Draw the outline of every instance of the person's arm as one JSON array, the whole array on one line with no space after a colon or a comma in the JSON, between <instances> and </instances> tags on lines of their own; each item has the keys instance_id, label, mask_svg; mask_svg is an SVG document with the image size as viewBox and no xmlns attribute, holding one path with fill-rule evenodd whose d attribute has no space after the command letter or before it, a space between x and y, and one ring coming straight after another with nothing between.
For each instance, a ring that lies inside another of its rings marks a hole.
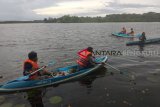
<instances>
[{"instance_id":1,"label":"person's arm","mask_svg":"<svg viewBox=\"0 0 160 107\"><path fill-rule=\"evenodd\" d=\"M51 75L53 74L46 69L44 69L43 72L45 75Z\"/></svg>"},{"instance_id":2,"label":"person's arm","mask_svg":"<svg viewBox=\"0 0 160 107\"><path fill-rule=\"evenodd\" d=\"M99 62L95 62L95 57L91 55L89 56L88 57L89 61L92 65L103 64L101 62L97 63Z\"/></svg>"},{"instance_id":3,"label":"person's arm","mask_svg":"<svg viewBox=\"0 0 160 107\"><path fill-rule=\"evenodd\" d=\"M24 65L24 68L23 75L29 75L31 70L32 70L32 65L30 63L26 62Z\"/></svg>"}]
</instances>

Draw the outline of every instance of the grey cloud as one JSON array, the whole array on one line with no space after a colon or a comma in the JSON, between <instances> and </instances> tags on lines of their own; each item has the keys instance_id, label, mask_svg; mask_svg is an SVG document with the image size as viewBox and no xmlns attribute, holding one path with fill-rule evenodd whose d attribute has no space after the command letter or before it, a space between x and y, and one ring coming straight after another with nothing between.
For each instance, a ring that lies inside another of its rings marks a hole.
<instances>
[{"instance_id":1,"label":"grey cloud","mask_svg":"<svg viewBox=\"0 0 160 107\"><path fill-rule=\"evenodd\" d=\"M28 20L41 19L45 16L38 15L32 11L33 9L44 8L52 6L56 6L58 4L56 3L67 1L69 0L0 0L0 19L1 21L8 20ZM79 1L77 0L71 0L74 1Z\"/></svg>"},{"instance_id":2,"label":"grey cloud","mask_svg":"<svg viewBox=\"0 0 160 107\"><path fill-rule=\"evenodd\" d=\"M160 7L159 5L152 5L138 4L123 4L116 1L118 0L116 0L112 2L106 2L106 4L109 4L105 6L108 8L113 8L118 9L121 8L119 9L128 8L142 8L155 7Z\"/></svg>"},{"instance_id":3,"label":"grey cloud","mask_svg":"<svg viewBox=\"0 0 160 107\"><path fill-rule=\"evenodd\" d=\"M107 14L114 14L121 13L125 13L125 9L138 9L151 8L149 7L154 8L160 8L160 6L158 5L153 5L139 4L130 4L132 3L128 4L130 3L127 4L119 3L118 0L114 0L111 2L106 2L106 4L103 4L107 7L106 8L102 10L107 12Z\"/></svg>"},{"instance_id":4,"label":"grey cloud","mask_svg":"<svg viewBox=\"0 0 160 107\"><path fill-rule=\"evenodd\" d=\"M44 16L38 15L31 10L37 9L44 8L52 6L57 6L57 2L58 3L66 1L86 1L84 0L0 0L0 19L1 21L8 20L26 20L43 19L45 17L49 17L48 15ZM106 4L108 4L105 8L99 9L82 13L74 14L72 15L83 16L93 16L101 14L111 14L124 13L124 9L133 8L137 8L141 9L149 7L158 8L160 7L157 5L151 5L133 4L122 4L117 1L119 0L113 0L113 2L106 2ZM62 15L60 15L55 16L58 17Z\"/></svg>"},{"instance_id":5,"label":"grey cloud","mask_svg":"<svg viewBox=\"0 0 160 107\"><path fill-rule=\"evenodd\" d=\"M52 6L57 6L57 3L71 1L86 1L84 0L0 0L0 19L1 21L8 20L26 20L43 19L45 17L49 17L48 15L44 16L40 15L38 15L31 10L37 9L44 8ZM86 12L88 13L73 14L76 15L80 15L80 16L82 15L87 16L88 14L88 16L96 14L96 12ZM59 17L63 15L58 15L55 17Z\"/></svg>"}]
</instances>

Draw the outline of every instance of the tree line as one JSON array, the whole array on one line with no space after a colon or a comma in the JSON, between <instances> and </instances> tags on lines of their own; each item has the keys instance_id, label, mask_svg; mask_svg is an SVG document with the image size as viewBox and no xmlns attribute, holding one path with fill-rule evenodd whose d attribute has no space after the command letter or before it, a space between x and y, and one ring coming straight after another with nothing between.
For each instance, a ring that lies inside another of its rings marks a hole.
<instances>
[{"instance_id":1,"label":"tree line","mask_svg":"<svg viewBox=\"0 0 160 107\"><path fill-rule=\"evenodd\" d=\"M111 22L160 22L160 13L150 12L142 14L113 14L107 15L104 17L99 16L95 17L81 17L75 16L65 15L61 17L57 18L51 18L53 17L45 18L44 18L43 22L48 23L93 23L98 22L96 23Z\"/></svg>"},{"instance_id":2,"label":"tree line","mask_svg":"<svg viewBox=\"0 0 160 107\"><path fill-rule=\"evenodd\" d=\"M82 17L67 15L62 16L62 17L56 18L48 17L50 18L45 18L42 20L26 21L1 21L0 23L28 23L95 23L112 22L160 22L160 13L150 12L146 13L140 14L113 14L107 15L103 17L99 16L95 17Z\"/></svg>"}]
</instances>

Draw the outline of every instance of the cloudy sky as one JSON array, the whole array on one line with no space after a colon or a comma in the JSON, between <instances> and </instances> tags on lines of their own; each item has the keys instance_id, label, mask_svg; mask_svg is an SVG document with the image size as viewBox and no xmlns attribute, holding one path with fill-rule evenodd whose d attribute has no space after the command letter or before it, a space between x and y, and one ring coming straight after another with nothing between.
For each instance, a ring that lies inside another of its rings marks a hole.
<instances>
[{"instance_id":1,"label":"cloudy sky","mask_svg":"<svg viewBox=\"0 0 160 107\"><path fill-rule=\"evenodd\" d=\"M104 16L107 14L127 13L143 13L152 11L153 12L160 12L160 0L0 0L0 21L9 20L27 20L42 19L46 17L58 17L69 14L71 15L82 16Z\"/></svg>"}]
</instances>

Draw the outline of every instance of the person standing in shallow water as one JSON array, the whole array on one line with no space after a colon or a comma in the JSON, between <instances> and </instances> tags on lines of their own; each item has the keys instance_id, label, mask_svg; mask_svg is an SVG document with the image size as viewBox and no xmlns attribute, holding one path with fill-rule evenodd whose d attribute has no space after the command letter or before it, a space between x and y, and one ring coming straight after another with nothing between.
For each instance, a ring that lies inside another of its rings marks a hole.
<instances>
[{"instance_id":1,"label":"person standing in shallow water","mask_svg":"<svg viewBox=\"0 0 160 107\"><path fill-rule=\"evenodd\" d=\"M27 98L31 106L32 107L44 107L43 100L42 99L44 88L43 90L41 89L33 89L28 91L27 92L27 96L28 94Z\"/></svg>"},{"instance_id":2,"label":"person standing in shallow water","mask_svg":"<svg viewBox=\"0 0 160 107\"><path fill-rule=\"evenodd\" d=\"M33 51L31 51L28 55L28 59L24 61L23 71L23 75L25 76L28 75L33 72L39 69L38 60L37 53ZM43 75L51 75L51 72L49 72L44 69L45 70L43 70L39 72L37 72L29 77L30 81L31 80L43 79L40 77Z\"/></svg>"}]
</instances>

